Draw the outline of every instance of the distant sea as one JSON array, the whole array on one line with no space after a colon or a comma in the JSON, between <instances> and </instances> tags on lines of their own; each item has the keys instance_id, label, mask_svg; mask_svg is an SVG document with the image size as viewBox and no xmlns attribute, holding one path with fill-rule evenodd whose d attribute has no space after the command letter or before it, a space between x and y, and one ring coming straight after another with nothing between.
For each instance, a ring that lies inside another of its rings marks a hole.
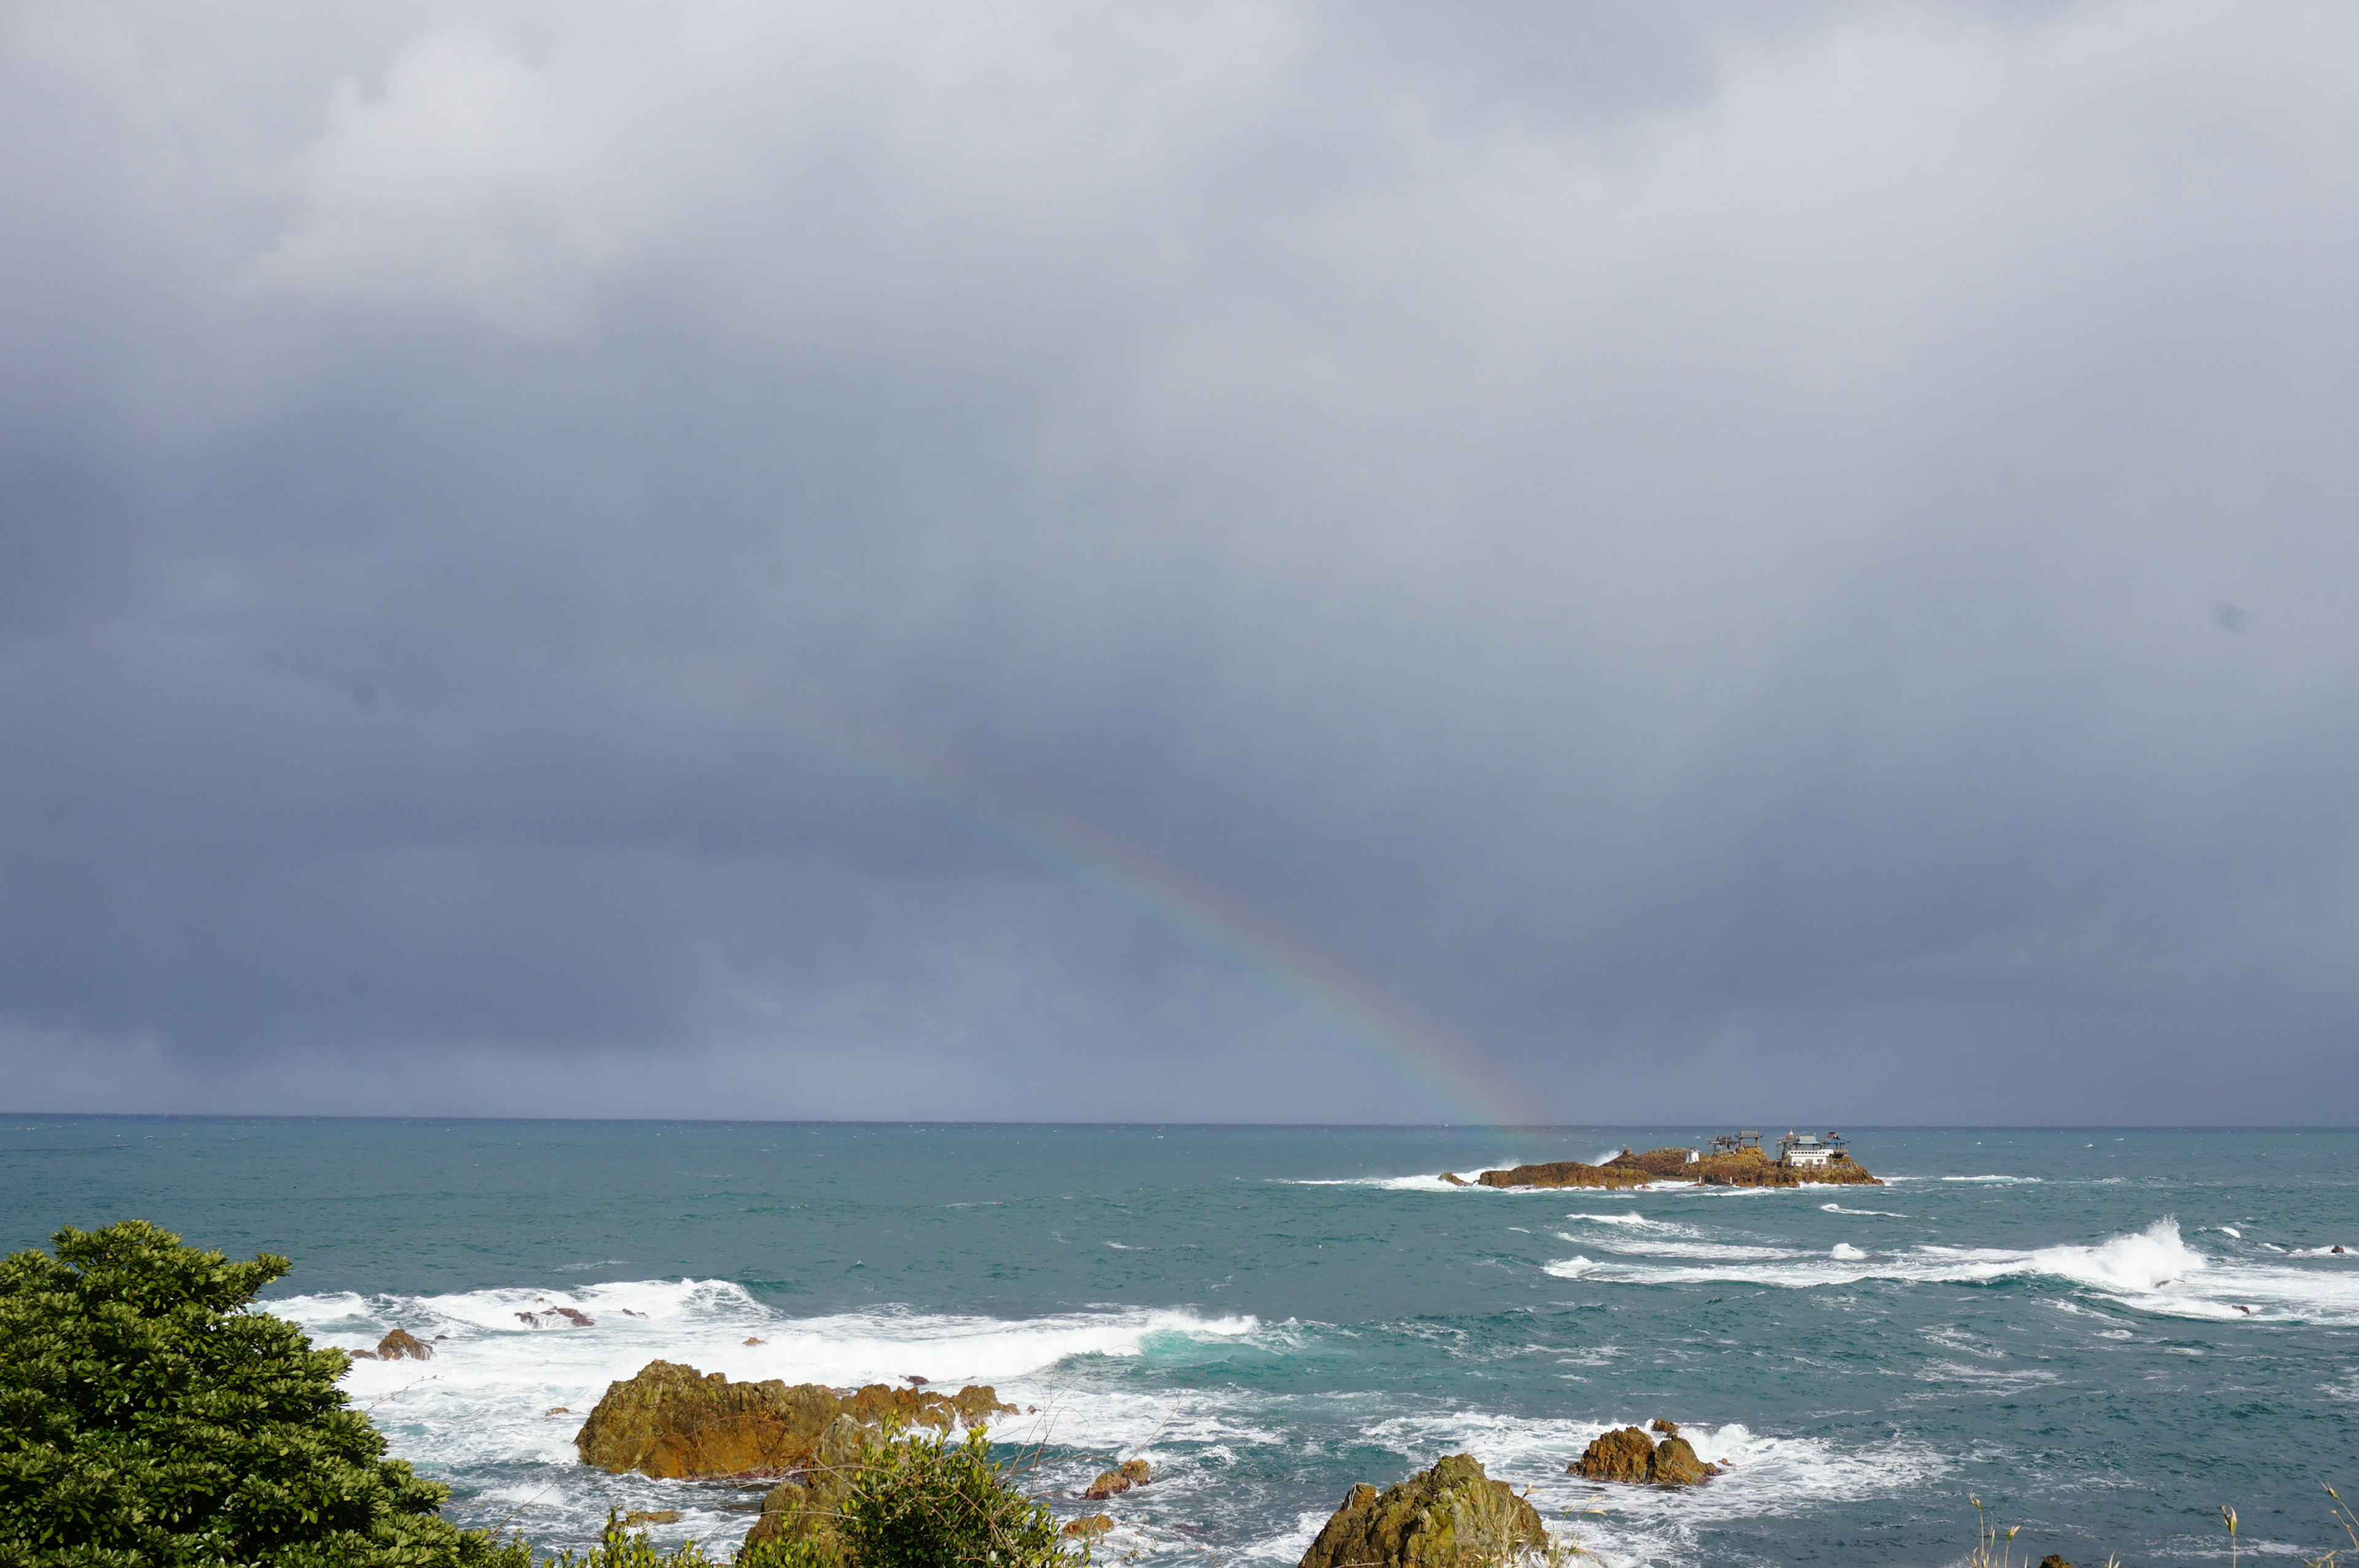
<instances>
[{"instance_id":1,"label":"distant sea","mask_svg":"<svg viewBox=\"0 0 2359 1568\"><path fill-rule=\"evenodd\" d=\"M2031 1554L2147 1564L2225 1561L2221 1504L2241 1510L2241 1552L2287 1560L2334 1545L2322 1483L2359 1498L2359 1132L1848 1129L1856 1157L1888 1185L1777 1191L1504 1192L1448 1187L1437 1173L1703 1141L1718 1129L1426 1130L621 1123L0 1117L0 1245L44 1245L55 1227L147 1217L204 1246L294 1260L268 1304L326 1344L361 1348L397 1325L440 1343L431 1363L357 1364L347 1385L401 1455L454 1488L453 1517L578 1548L611 1506L681 1511L655 1535L734 1549L761 1488L610 1476L578 1465L570 1439L605 1386L659 1357L743 1379L986 1382L1028 1411L994 1432L1062 1514L1097 1510L1073 1496L1114 1456L1145 1455L1158 1478L1109 1508L1123 1523L1098 1555L1177 1564L1292 1564L1353 1482L1391 1483L1451 1452L1471 1452L1607 1563L1954 1564L1973 1543L1975 1494ZM1594 1487L1565 1469L1603 1430L1669 1417L1728 1473L1690 1493ZM585 1329L544 1313L560 1304L594 1319Z\"/></svg>"}]
</instances>

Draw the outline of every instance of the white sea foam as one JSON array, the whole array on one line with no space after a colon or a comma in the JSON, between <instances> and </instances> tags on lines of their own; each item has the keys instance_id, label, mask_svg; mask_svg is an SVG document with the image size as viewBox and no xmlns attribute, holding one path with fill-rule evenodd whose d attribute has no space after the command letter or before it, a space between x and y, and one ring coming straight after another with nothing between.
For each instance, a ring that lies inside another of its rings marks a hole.
<instances>
[{"instance_id":1,"label":"white sea foam","mask_svg":"<svg viewBox=\"0 0 2359 1568\"><path fill-rule=\"evenodd\" d=\"M2007 1174L1982 1174L1978 1175L1945 1175L1939 1178L1942 1182L1984 1184L2039 1184L2043 1179L2039 1177Z\"/></svg>"},{"instance_id":2,"label":"white sea foam","mask_svg":"<svg viewBox=\"0 0 2359 1568\"><path fill-rule=\"evenodd\" d=\"M995 1383L1004 1399L1036 1409L996 1423L1005 1436L1111 1449L1158 1432L1166 1441L1270 1443L1277 1435L1194 1390L1149 1400L1100 1386L1076 1396L1093 1360L1133 1358L1203 1343L1250 1342L1281 1351L1299 1327L1173 1310L1123 1309L1008 1319L886 1310L797 1318L774 1310L732 1281L631 1281L568 1290L494 1290L421 1297L321 1294L269 1302L267 1309L303 1326L318 1343L358 1349L397 1325L435 1342L430 1361L355 1362L343 1386L386 1433L397 1455L449 1466L545 1465L512 1499L528 1533L581 1535L614 1502L685 1510L683 1521L658 1533L666 1541L744 1527L710 1489L605 1475L579 1465L571 1438L606 1385L660 1357L745 1380L772 1378L842 1386L922 1377L936 1384ZM576 1327L552 1309L580 1311L592 1325Z\"/></svg>"},{"instance_id":3,"label":"white sea foam","mask_svg":"<svg viewBox=\"0 0 2359 1568\"><path fill-rule=\"evenodd\" d=\"M2044 1277L2060 1280L2123 1306L2169 1315L2223 1321L2247 1319L2359 1325L2359 1273L2212 1259L2186 1244L2175 1220L2165 1217L2144 1229L2090 1245L2062 1245L2029 1250L1924 1246L1855 1259L1835 1257L1729 1261L1717 1265L1667 1258L1660 1263L1576 1258L1545 1265L1549 1273L1596 1282L1644 1284L1737 1282L1799 1289L1878 1280L1907 1283L1974 1283L2013 1277Z\"/></svg>"},{"instance_id":4,"label":"white sea foam","mask_svg":"<svg viewBox=\"0 0 2359 1568\"><path fill-rule=\"evenodd\" d=\"M1468 1411L1407 1415L1370 1424L1367 1438L1397 1452L1409 1464L1429 1464L1436 1452L1465 1452L1528 1497L1547 1519L1572 1515L1572 1530L1585 1547L1609 1565L1696 1560L1692 1533L1698 1527L1787 1513L1801 1507L1913 1492L1945 1472L1949 1461L1927 1445L1901 1442L1865 1451L1841 1448L1815 1438L1757 1435L1738 1422L1716 1427L1682 1423L1680 1431L1704 1460L1727 1466L1724 1475L1694 1490L1608 1487L1567 1475L1566 1466L1605 1430L1643 1423L1658 1411L1614 1411L1607 1420L1538 1419Z\"/></svg>"},{"instance_id":5,"label":"white sea foam","mask_svg":"<svg viewBox=\"0 0 2359 1568\"><path fill-rule=\"evenodd\" d=\"M2235 1238L2242 1239L2242 1231L2234 1227L2223 1225L2216 1227L2219 1231Z\"/></svg>"},{"instance_id":6,"label":"white sea foam","mask_svg":"<svg viewBox=\"0 0 2359 1568\"><path fill-rule=\"evenodd\" d=\"M1633 1238L1613 1235L1582 1238L1559 1232L1559 1239L1624 1254L1698 1260L1740 1261L1795 1258L1806 1255L1793 1249L1717 1242L1661 1239L1646 1236Z\"/></svg>"},{"instance_id":7,"label":"white sea foam","mask_svg":"<svg viewBox=\"0 0 2359 1568\"><path fill-rule=\"evenodd\" d=\"M1703 1233L1690 1227L1643 1216L1635 1212L1606 1214L1584 1213L1571 1213L1565 1217L1568 1220L1612 1226L1685 1238L1700 1238Z\"/></svg>"},{"instance_id":8,"label":"white sea foam","mask_svg":"<svg viewBox=\"0 0 2359 1568\"><path fill-rule=\"evenodd\" d=\"M1847 1243L1839 1242L1831 1249L1830 1256L1840 1260L1864 1260L1866 1254Z\"/></svg>"},{"instance_id":9,"label":"white sea foam","mask_svg":"<svg viewBox=\"0 0 2359 1568\"><path fill-rule=\"evenodd\" d=\"M1451 1173L1461 1175L1462 1185L1443 1180L1444 1173L1437 1172L1425 1174L1346 1178L1295 1178L1279 1180L1277 1184L1320 1186L1355 1186L1391 1191L1474 1192L1527 1191L1533 1189L1504 1189L1486 1186L1460 1172ZM1474 1166L1469 1169L1480 1170L1500 1167Z\"/></svg>"},{"instance_id":10,"label":"white sea foam","mask_svg":"<svg viewBox=\"0 0 2359 1568\"><path fill-rule=\"evenodd\" d=\"M1848 1208L1833 1202L1819 1206L1823 1212L1862 1217L1910 1217L1905 1215L1894 1212Z\"/></svg>"}]
</instances>

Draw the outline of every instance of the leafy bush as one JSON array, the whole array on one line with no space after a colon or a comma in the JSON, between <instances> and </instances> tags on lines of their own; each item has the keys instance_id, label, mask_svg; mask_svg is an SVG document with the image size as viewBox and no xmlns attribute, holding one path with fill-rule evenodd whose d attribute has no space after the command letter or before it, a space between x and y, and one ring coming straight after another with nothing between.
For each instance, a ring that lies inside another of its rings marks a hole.
<instances>
[{"instance_id":1,"label":"leafy bush","mask_svg":"<svg viewBox=\"0 0 2359 1568\"><path fill-rule=\"evenodd\" d=\"M419 1479L406 1463L385 1460L386 1442L335 1386L350 1363L342 1351L313 1349L297 1326L250 1308L256 1292L288 1270L288 1260L266 1254L244 1264L181 1245L179 1238L141 1220L90 1232L67 1227L54 1236L55 1258L32 1249L0 1259L0 1568L160 1568L181 1564L251 1564L279 1568L530 1568L530 1549L452 1526L437 1514L448 1489Z\"/></svg>"},{"instance_id":2,"label":"leafy bush","mask_svg":"<svg viewBox=\"0 0 2359 1568\"><path fill-rule=\"evenodd\" d=\"M786 1538L756 1541L736 1557L737 1568L1077 1568L1088 1555L1063 1544L1054 1515L1017 1489L1007 1473L993 1462L987 1434L978 1427L954 1445L944 1432L897 1442L897 1432L867 1450L853 1471L833 1522L833 1541Z\"/></svg>"}]
</instances>

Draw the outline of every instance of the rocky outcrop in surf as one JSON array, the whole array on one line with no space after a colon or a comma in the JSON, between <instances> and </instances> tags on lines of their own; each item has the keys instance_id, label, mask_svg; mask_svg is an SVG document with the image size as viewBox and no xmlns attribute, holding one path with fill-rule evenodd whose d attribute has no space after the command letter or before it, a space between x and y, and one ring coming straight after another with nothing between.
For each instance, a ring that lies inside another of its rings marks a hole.
<instances>
[{"instance_id":1,"label":"rocky outcrop in surf","mask_svg":"<svg viewBox=\"0 0 2359 1568\"><path fill-rule=\"evenodd\" d=\"M1082 1495L1089 1500L1103 1500L1121 1494L1147 1482L1152 1475L1148 1464L1142 1459L1134 1458L1124 1462L1115 1469L1100 1474Z\"/></svg>"},{"instance_id":2,"label":"rocky outcrop in surf","mask_svg":"<svg viewBox=\"0 0 2359 1568\"><path fill-rule=\"evenodd\" d=\"M1678 1434L1674 1422L1656 1422L1657 1430L1669 1429L1658 1444L1636 1425L1608 1432L1592 1443L1580 1459L1568 1467L1568 1473L1595 1481L1680 1487L1693 1486L1721 1473L1719 1466L1702 1462L1687 1440Z\"/></svg>"},{"instance_id":3,"label":"rocky outcrop in surf","mask_svg":"<svg viewBox=\"0 0 2359 1568\"><path fill-rule=\"evenodd\" d=\"M845 1555L838 1527L860 1463L878 1432L844 1412L832 1418L820 1434L805 1462L763 1498L760 1515L742 1545L746 1549L766 1541L793 1541L803 1546L811 1563L841 1563Z\"/></svg>"},{"instance_id":4,"label":"rocky outcrop in surf","mask_svg":"<svg viewBox=\"0 0 2359 1568\"><path fill-rule=\"evenodd\" d=\"M1539 1513L1504 1481L1490 1479L1472 1455L1459 1454L1443 1458L1435 1466L1382 1492L1364 1483L1354 1487L1302 1557L1300 1568L1458 1568L1466 1563L1506 1563L1527 1552L1546 1551L1549 1540Z\"/></svg>"},{"instance_id":5,"label":"rocky outcrop in surf","mask_svg":"<svg viewBox=\"0 0 2359 1568\"><path fill-rule=\"evenodd\" d=\"M875 1383L852 1392L816 1384L788 1385L781 1381L740 1382L658 1359L629 1379L613 1382L575 1436L582 1461L616 1473L634 1470L659 1479L785 1476L811 1463L823 1435L841 1416L864 1432L875 1432L888 1419L947 1432L955 1424L975 1426L1016 1408L1000 1402L990 1386L967 1387L951 1395Z\"/></svg>"},{"instance_id":6,"label":"rocky outcrop in surf","mask_svg":"<svg viewBox=\"0 0 2359 1568\"><path fill-rule=\"evenodd\" d=\"M396 1328L383 1337L374 1351L364 1350L348 1352L354 1359L394 1360L408 1358L422 1360L431 1358L434 1353L431 1345L419 1339L403 1329Z\"/></svg>"},{"instance_id":7,"label":"rocky outcrop in surf","mask_svg":"<svg viewBox=\"0 0 2359 1568\"><path fill-rule=\"evenodd\" d=\"M1588 1188L1625 1189L1656 1182L1686 1182L1708 1185L1792 1187L1807 1184L1883 1184L1843 1151L1834 1152L1822 1165L1787 1165L1773 1160L1758 1149L1748 1148L1691 1160L1686 1148L1664 1148L1640 1153L1626 1150L1601 1165L1571 1161L1521 1165L1511 1169L1483 1172L1476 1180L1492 1187Z\"/></svg>"}]
</instances>

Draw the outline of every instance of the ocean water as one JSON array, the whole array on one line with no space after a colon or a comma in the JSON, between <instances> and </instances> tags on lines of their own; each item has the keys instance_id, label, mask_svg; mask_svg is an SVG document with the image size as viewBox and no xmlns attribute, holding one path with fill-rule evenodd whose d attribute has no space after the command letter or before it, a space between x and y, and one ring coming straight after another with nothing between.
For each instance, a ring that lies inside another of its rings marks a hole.
<instances>
[{"instance_id":1,"label":"ocean water","mask_svg":"<svg viewBox=\"0 0 2359 1568\"><path fill-rule=\"evenodd\" d=\"M1111 1460L1143 1454L1158 1479L1106 1507L1122 1523L1099 1557L1175 1564L1291 1564L1353 1482L1390 1483L1451 1452L1472 1452L1603 1563L1957 1563L1973 1543L1975 1494L2032 1553L2144 1564L2226 1561L2219 1505L2239 1509L2245 1555L2315 1557L2334 1543L2323 1483L2359 1497L2359 1141L2354 1131L1853 1130L1853 1149L1888 1185L1777 1191L1502 1192L1446 1186L1437 1173L1701 1141L1714 1129L1395 1130L270 1120L0 1118L0 1245L41 1245L57 1226L147 1217L203 1245L295 1260L268 1303L324 1343L360 1348L397 1325L440 1342L431 1363L356 1364L347 1386L402 1455L454 1488L453 1517L579 1547L611 1506L682 1511L658 1537L734 1547L761 1488L604 1476L575 1462L571 1437L606 1384L660 1357L746 1379L988 1381L1027 1411L993 1433L1060 1513L1098 1511L1074 1495ZM1690 1493L1592 1486L1565 1469L1603 1430L1669 1417L1728 1473ZM532 1326L516 1314L574 1306L594 1326Z\"/></svg>"}]
</instances>

